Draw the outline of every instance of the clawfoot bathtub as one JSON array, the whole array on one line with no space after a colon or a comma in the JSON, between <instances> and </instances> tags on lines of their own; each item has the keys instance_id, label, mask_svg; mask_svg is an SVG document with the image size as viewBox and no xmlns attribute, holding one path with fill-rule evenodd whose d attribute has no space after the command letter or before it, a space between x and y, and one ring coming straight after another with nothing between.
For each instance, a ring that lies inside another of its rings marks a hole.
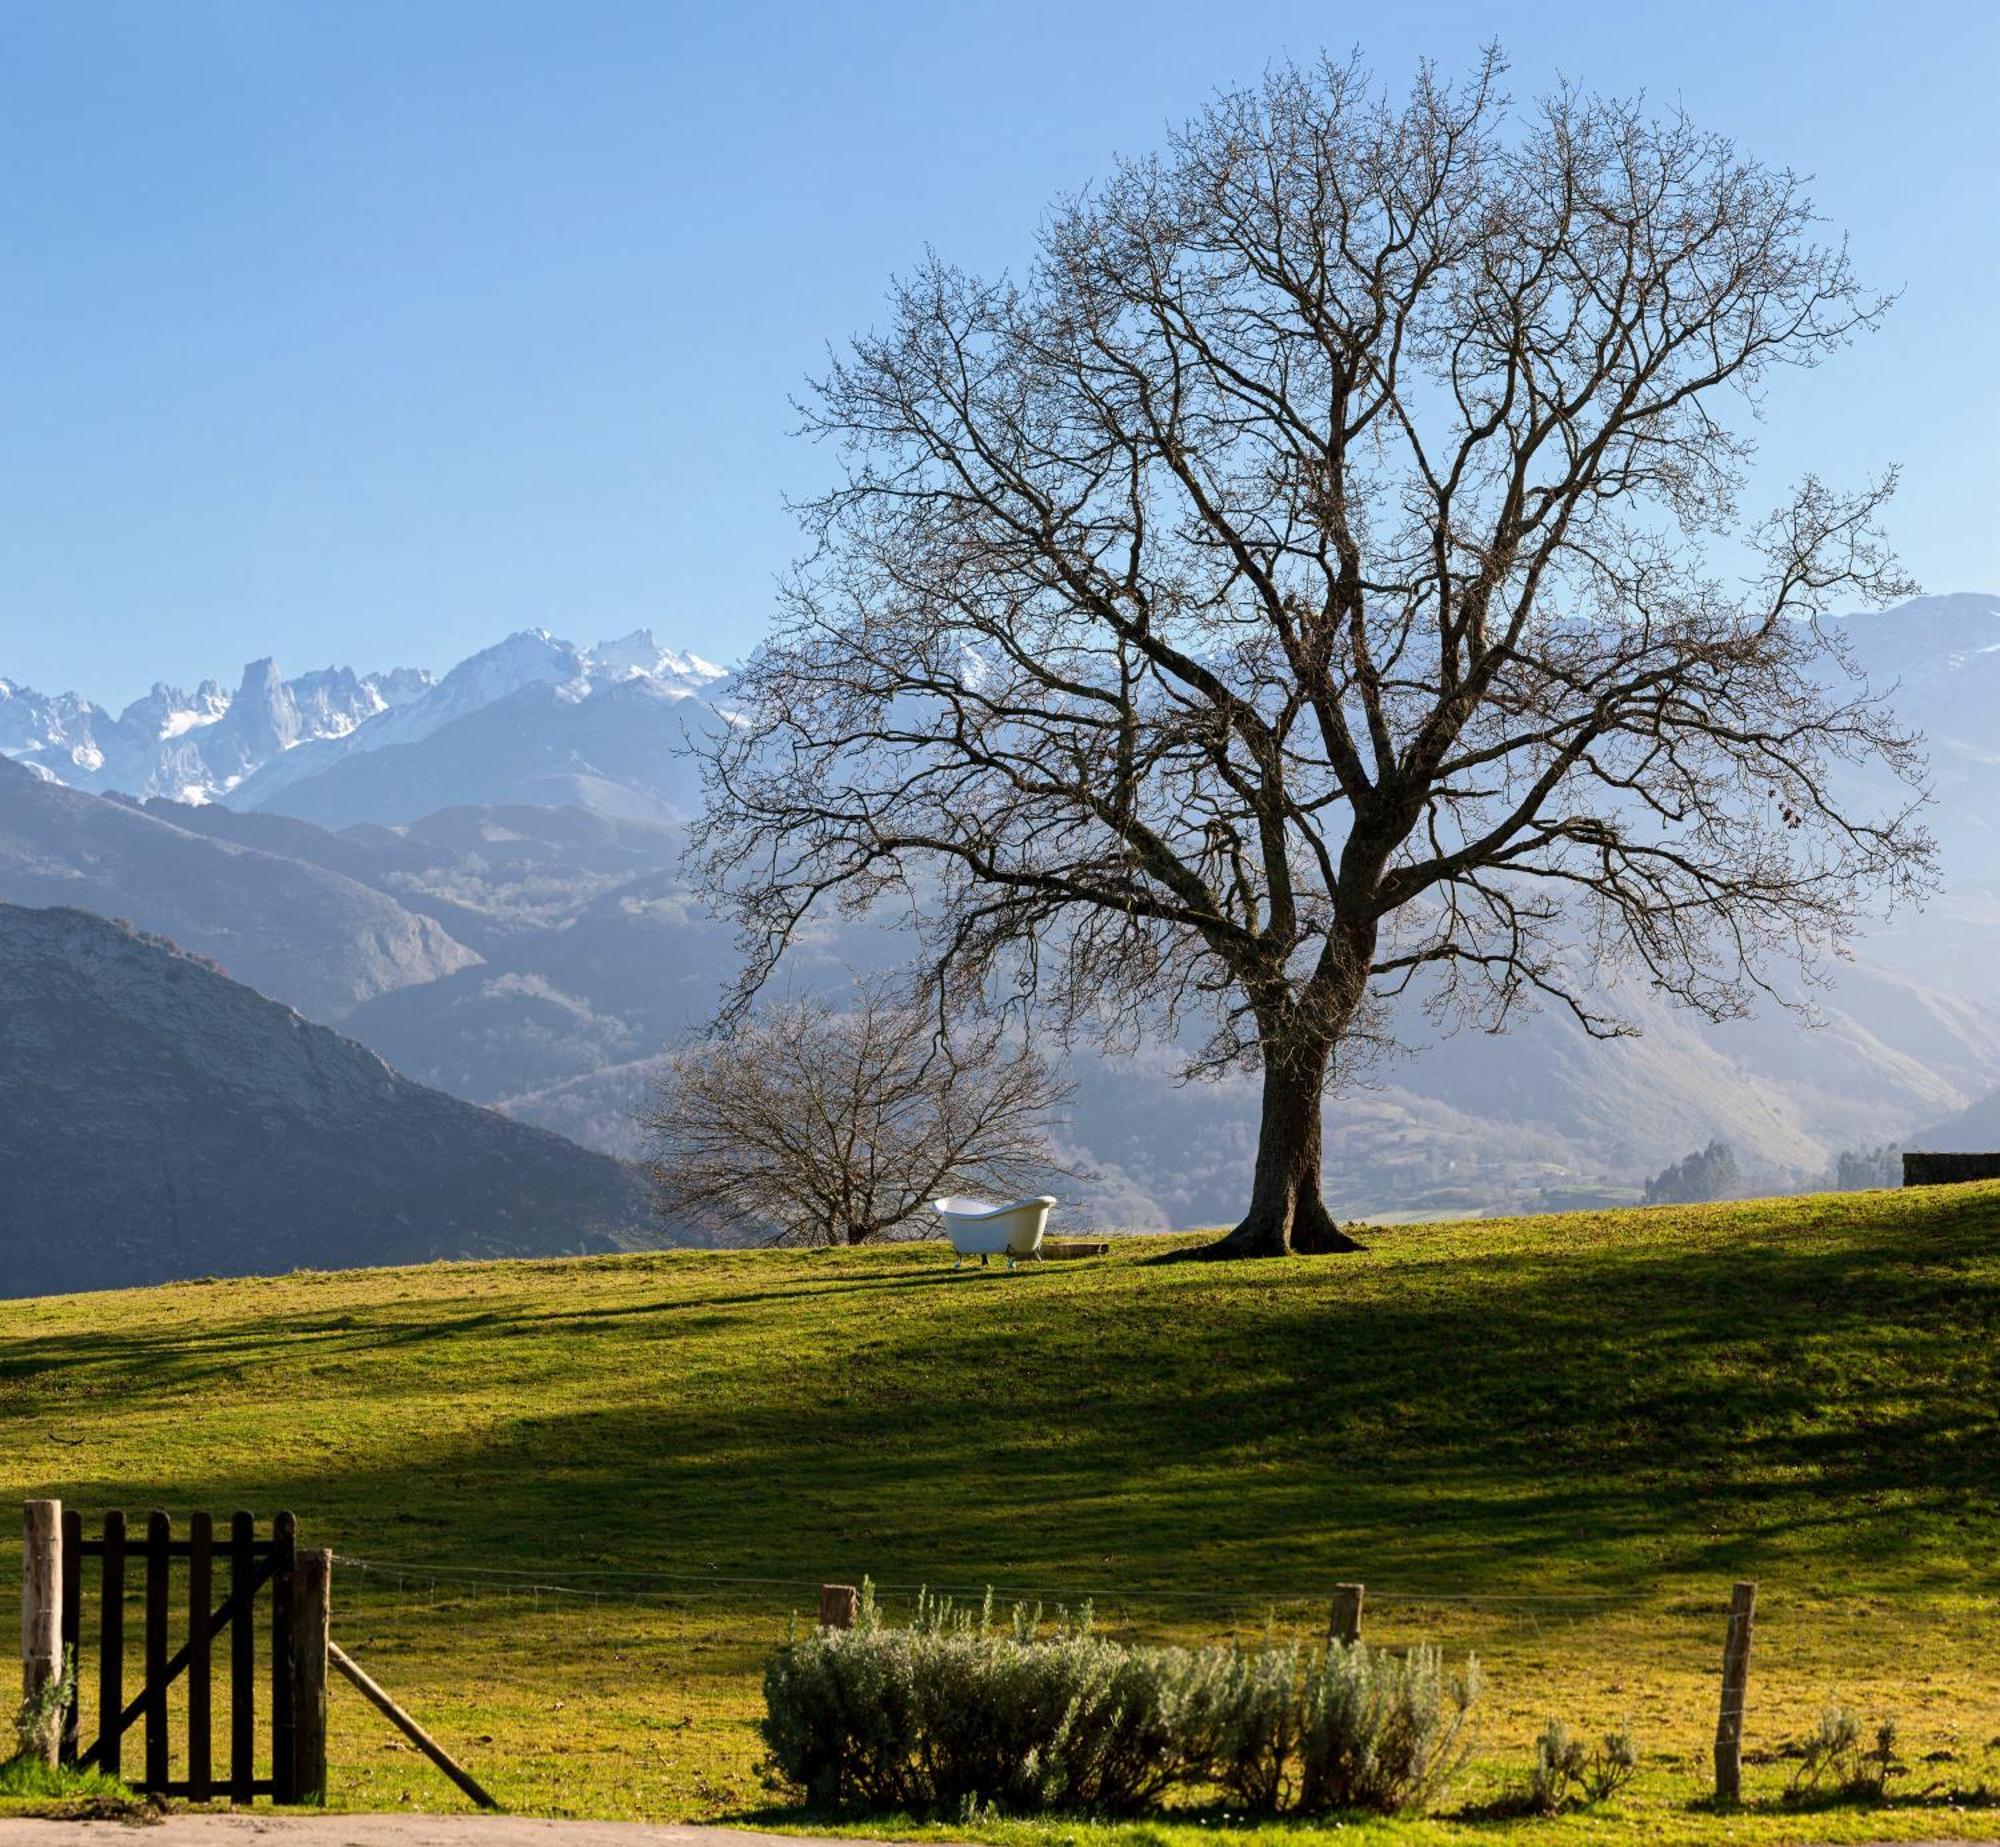
<instances>
[{"instance_id":1,"label":"clawfoot bathtub","mask_svg":"<svg viewBox=\"0 0 2000 1847\"><path fill-rule=\"evenodd\" d=\"M1038 1254L1050 1209L1057 1203L1053 1196L1040 1196L997 1205L967 1197L949 1197L933 1201L959 1263L976 1254L984 1264L993 1253L1003 1255L1010 1269L1015 1262Z\"/></svg>"}]
</instances>

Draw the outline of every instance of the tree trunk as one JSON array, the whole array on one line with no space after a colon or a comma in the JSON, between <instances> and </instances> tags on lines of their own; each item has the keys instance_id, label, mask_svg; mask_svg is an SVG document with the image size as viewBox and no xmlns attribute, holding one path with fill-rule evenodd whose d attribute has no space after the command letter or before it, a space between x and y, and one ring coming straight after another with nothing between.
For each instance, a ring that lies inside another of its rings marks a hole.
<instances>
[{"instance_id":1,"label":"tree trunk","mask_svg":"<svg viewBox=\"0 0 2000 1847\"><path fill-rule=\"evenodd\" d=\"M1340 1229L1322 1199L1322 1103L1328 1051L1311 1047L1289 1048L1283 1056L1266 1051L1260 1130L1251 1201L1246 1217L1226 1238L1202 1249L1197 1255L1230 1258L1361 1251L1366 1248Z\"/></svg>"}]
</instances>

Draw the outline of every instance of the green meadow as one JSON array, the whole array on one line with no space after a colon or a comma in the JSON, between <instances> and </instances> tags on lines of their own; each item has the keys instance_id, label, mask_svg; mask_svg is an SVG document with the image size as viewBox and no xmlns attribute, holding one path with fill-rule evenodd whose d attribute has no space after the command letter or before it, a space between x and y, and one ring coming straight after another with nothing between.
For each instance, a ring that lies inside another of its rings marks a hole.
<instances>
[{"instance_id":1,"label":"green meadow","mask_svg":"<svg viewBox=\"0 0 2000 1847\"><path fill-rule=\"evenodd\" d=\"M280 1277L0 1304L0 1466L9 1498L54 1494L85 1513L293 1508L305 1542L335 1549L334 1635L515 1810L814 1826L764 1779L757 1729L762 1665L830 1581L874 1580L892 1617L924 1586L1093 1610L1109 1632L1193 1641L1319 1632L1334 1583L1364 1581L1370 1639L1476 1651L1487 1674L1475 1762L1436 1818L1346 1826L1342 1839L2000 1839L2000 1580L2000 1185L1383 1229L1367 1254L1237 1266L1152 1262L1177 1241L1130 1240L1103 1260L959 1273L935 1244L825 1253L685 1253ZM1607 1809L1548 1823L1493 1820L1550 1716L1587 1731L1629 1722L1644 1754L1641 1780ZM1898 1723L1907 1769L1884 1810L1788 1805L1789 1747L1832 1701ZM458 1794L340 1683L333 1700L333 1799L344 1808L457 1807ZM1703 1808L1728 1588L1742 1576L1760 1583L1744 1812ZM1232 1838L1228 1816L1198 1809L1135 1828L983 1818L926 1829L876 1820L866 1830L1087 1846Z\"/></svg>"}]
</instances>

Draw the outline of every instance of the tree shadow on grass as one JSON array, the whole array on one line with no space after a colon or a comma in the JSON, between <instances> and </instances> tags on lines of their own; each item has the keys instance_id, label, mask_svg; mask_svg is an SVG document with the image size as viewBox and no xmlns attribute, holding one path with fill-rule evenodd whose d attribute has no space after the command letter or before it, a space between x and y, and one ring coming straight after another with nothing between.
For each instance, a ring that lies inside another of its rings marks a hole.
<instances>
[{"instance_id":1,"label":"tree shadow on grass","mask_svg":"<svg viewBox=\"0 0 2000 1847\"><path fill-rule=\"evenodd\" d=\"M149 1451L120 1446L111 1420L95 1447L15 1449L14 1477L87 1508L294 1506L312 1534L350 1554L409 1547L413 1522L433 1565L511 1569L554 1560L1045 1589L1054 1594L1285 1596L1347 1575L1415 1592L1495 1593L1527 1581L1632 1598L1675 1573L1738 1574L1780 1557L1944 1582L1963 1528L1994 1514L2000 1230L1990 1206L1913 1223L1893 1249L1862 1225L1805 1239L1479 1252L1392 1268L1324 1262L1009 1277L1007 1288L939 1291L948 1274L706 1290L682 1274L655 1301L502 1301L462 1315L395 1301L205 1327L111 1329L0 1340L0 1418L18 1424L173 1404L178 1428ZM217 1427L229 1440L206 1445L210 1392L248 1389ZM237 1433L253 1414L265 1435L249 1454Z\"/></svg>"}]
</instances>

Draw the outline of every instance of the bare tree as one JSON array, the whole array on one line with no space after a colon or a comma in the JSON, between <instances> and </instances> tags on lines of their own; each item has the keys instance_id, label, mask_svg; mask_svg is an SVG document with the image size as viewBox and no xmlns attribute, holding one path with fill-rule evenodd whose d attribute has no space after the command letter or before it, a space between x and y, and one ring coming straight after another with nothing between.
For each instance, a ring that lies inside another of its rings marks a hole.
<instances>
[{"instance_id":1,"label":"bare tree","mask_svg":"<svg viewBox=\"0 0 2000 1847\"><path fill-rule=\"evenodd\" d=\"M879 980L860 980L847 1007L819 997L787 1000L736 1022L728 1036L684 1049L672 1059L649 1112L657 1209L664 1215L799 1245L859 1244L893 1234L951 1187L988 1185L1014 1192L1057 1171L1047 1140L1047 1121L1066 1091L1032 1047L1009 1040L1002 1024L945 1032L938 1009Z\"/></svg>"},{"instance_id":2,"label":"bare tree","mask_svg":"<svg viewBox=\"0 0 2000 1847\"><path fill-rule=\"evenodd\" d=\"M1501 1027L1522 1001L1566 1004L1593 1035L1627 1030L1603 995L1614 965L1715 1019L1745 1010L1781 959L1819 970L1867 899L1904 896L1927 878L1914 743L1858 681L1825 613L1906 593L1876 526L1894 477L1849 495L1809 478L1768 518L1739 515L1748 417L1775 368L1815 366L1884 311L1817 231L1802 185L1686 121L1566 89L1516 110L1493 54L1458 88L1425 71L1393 102L1352 63L1278 68L1258 87L1223 95L1168 145L1052 213L1026 279L988 282L933 259L894 289L889 324L834 362L804 414L845 458L840 485L802 510L812 546L789 582L779 632L742 678L742 723L714 750L699 845L712 891L733 905L750 949L741 995L752 994L815 905L906 905L938 969L1115 1038L1204 1008L1218 1029L1194 1068L1261 1067L1262 1123L1249 1209L1222 1252L1351 1247L1321 1203L1322 1094L1384 1030L1389 1003L1411 989L1446 1022ZM1854 766L1888 767L1895 795L1878 814L1847 798Z\"/></svg>"}]
</instances>

